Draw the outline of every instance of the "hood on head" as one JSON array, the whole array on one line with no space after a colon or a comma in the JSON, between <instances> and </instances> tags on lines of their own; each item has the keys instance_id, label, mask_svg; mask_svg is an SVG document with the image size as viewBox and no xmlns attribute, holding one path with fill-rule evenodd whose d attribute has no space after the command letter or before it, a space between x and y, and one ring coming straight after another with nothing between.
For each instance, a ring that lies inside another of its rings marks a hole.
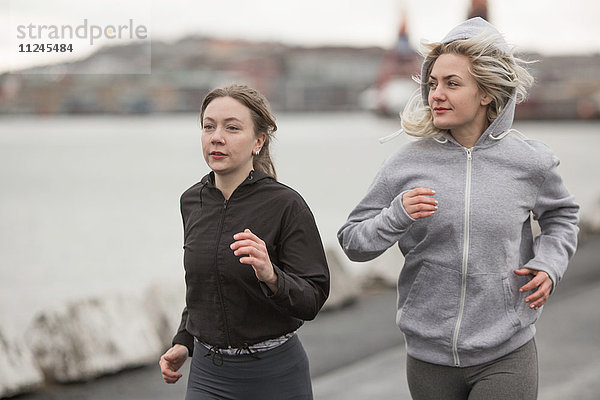
<instances>
[{"instance_id":1,"label":"hood on head","mask_svg":"<svg viewBox=\"0 0 600 400\"><path fill-rule=\"evenodd\" d=\"M491 34L501 35L499 31L492 25L485 20L479 17L474 17L460 24L454 28L442 39L441 43L449 43L456 40L466 39L474 37L487 32ZM505 52L509 52L508 44L503 40L498 43L498 47Z\"/></svg>"},{"instance_id":2,"label":"hood on head","mask_svg":"<svg viewBox=\"0 0 600 400\"><path fill-rule=\"evenodd\" d=\"M498 30L488 22L480 17L476 17L465 21L454 28L439 42L445 44L455 41L467 39L485 34L496 35L498 38L497 44L498 48L505 52L510 52L510 48ZM507 130L512 126L516 104L515 98L511 98L498 116L488 128L482 137L492 133L496 135ZM422 80L428 79L427 72L431 63L424 60L421 70L421 74ZM427 85L421 85L421 94L425 105L428 105L428 94L429 90Z\"/></svg>"}]
</instances>

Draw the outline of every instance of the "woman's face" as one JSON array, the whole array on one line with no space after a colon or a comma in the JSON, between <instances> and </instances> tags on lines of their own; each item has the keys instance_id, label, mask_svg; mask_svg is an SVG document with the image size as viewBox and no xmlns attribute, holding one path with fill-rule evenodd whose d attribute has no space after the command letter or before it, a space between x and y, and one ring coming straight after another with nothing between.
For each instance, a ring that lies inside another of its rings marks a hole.
<instances>
[{"instance_id":1,"label":"woman's face","mask_svg":"<svg viewBox=\"0 0 600 400\"><path fill-rule=\"evenodd\" d=\"M432 113L434 126L439 129L449 130L454 134L462 134L481 135L487 126L486 111L491 99L481 91L469 70L470 62L466 56L454 54L442 54L434 63L428 82L429 88L428 102Z\"/></svg>"},{"instance_id":2,"label":"woman's face","mask_svg":"<svg viewBox=\"0 0 600 400\"><path fill-rule=\"evenodd\" d=\"M248 174L253 167L253 153L261 148L264 143L265 138L264 134L257 137L249 108L231 97L219 97L210 102L204 112L202 123L203 128L202 139L203 154L207 164L215 174L223 175Z\"/></svg>"}]
</instances>

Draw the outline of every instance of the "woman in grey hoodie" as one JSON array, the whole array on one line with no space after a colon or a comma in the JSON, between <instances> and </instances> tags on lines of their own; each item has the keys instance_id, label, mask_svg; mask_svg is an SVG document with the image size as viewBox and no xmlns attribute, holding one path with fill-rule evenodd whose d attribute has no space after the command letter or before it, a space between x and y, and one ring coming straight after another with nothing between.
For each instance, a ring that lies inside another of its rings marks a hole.
<instances>
[{"instance_id":1,"label":"woman in grey hoodie","mask_svg":"<svg viewBox=\"0 0 600 400\"><path fill-rule=\"evenodd\" d=\"M551 292L559 283L576 248L577 236L578 206L563 184L557 170L558 160L546 146L539 142L527 139L511 128L516 104L524 99L533 79L514 55L496 29L481 18L473 18L456 27L439 43L431 43L422 68L421 91L402 114L403 131L421 138L401 148L384 163L367 193L338 232L338 239L348 257L357 262L375 258L396 242L405 257L405 264L399 277L397 323L406 338L408 384L414 399L533 399L537 397L538 374L534 324ZM539 222L541 234L534 239L531 228L531 216Z\"/></svg>"}]
</instances>

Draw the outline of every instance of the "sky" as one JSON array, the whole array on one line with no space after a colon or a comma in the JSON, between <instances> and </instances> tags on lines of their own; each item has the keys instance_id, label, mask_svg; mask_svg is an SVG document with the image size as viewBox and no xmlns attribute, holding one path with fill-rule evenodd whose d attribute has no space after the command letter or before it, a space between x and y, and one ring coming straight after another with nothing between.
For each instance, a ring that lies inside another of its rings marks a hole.
<instances>
[{"instance_id":1,"label":"sky","mask_svg":"<svg viewBox=\"0 0 600 400\"><path fill-rule=\"evenodd\" d=\"M25 38L19 38L17 27L34 25L34 29L42 25L69 25L75 28L82 25L85 19L100 30L132 22L131 28L143 27L147 35L136 40L160 40L172 42L190 34L280 42L301 45L343 45L392 47L402 16L406 14L410 41L417 48L421 40L438 41L453 27L466 18L470 0L105 0L0 0L0 72L37 64L43 64L86 56L103 44L117 44L135 39L127 29L119 39L100 37L90 44L90 30L86 39L68 38L60 43L72 44L75 50L71 54L18 52L19 46L44 42L28 31ZM488 0L489 20L519 49L549 54L575 54L600 53L600 0Z\"/></svg>"}]
</instances>

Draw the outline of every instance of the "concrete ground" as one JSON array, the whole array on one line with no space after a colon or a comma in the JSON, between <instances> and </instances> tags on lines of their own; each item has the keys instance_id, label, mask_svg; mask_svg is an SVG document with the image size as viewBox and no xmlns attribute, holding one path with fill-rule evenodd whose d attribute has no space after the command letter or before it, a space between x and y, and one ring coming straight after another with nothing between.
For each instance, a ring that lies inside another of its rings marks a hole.
<instances>
[{"instance_id":1,"label":"concrete ground","mask_svg":"<svg viewBox=\"0 0 600 400\"><path fill-rule=\"evenodd\" d=\"M323 313L300 329L300 336L310 359L315 400L385 400L390 399L399 400L410 399L405 374L405 353L402 336L394 323L396 295L393 290L365 293L355 304L342 310ZM573 260L566 275L549 301L537 325L538 331L536 338L539 353L540 373L540 400L576 399L591 400L600 399L600 236L583 242ZM43 392L16 397L21 400L150 400L183 399L185 395L185 379L174 385L163 384L157 364L105 377L86 383L48 387ZM187 375L187 363L182 372Z\"/></svg>"},{"instance_id":2,"label":"concrete ground","mask_svg":"<svg viewBox=\"0 0 600 400\"><path fill-rule=\"evenodd\" d=\"M566 274L549 301L537 325L536 343L538 348L540 381L539 400L562 400L566 399L593 400L600 399L600 240L596 238L582 243ZM357 399L398 400L411 399L406 380L406 353L403 345L387 349L360 362L345 366L318 377L314 381L314 390L315 398L320 400Z\"/></svg>"},{"instance_id":3,"label":"concrete ground","mask_svg":"<svg viewBox=\"0 0 600 400\"><path fill-rule=\"evenodd\" d=\"M566 399L597 400L600 396L600 286L588 288L581 293L547 307L542 318L537 324L538 332L536 339L539 353L540 373L539 400L562 400ZM341 368L314 379L314 393L316 399L331 400L363 399L398 400L411 399L406 381L406 353L403 346L397 346L374 355L360 362Z\"/></svg>"}]
</instances>

